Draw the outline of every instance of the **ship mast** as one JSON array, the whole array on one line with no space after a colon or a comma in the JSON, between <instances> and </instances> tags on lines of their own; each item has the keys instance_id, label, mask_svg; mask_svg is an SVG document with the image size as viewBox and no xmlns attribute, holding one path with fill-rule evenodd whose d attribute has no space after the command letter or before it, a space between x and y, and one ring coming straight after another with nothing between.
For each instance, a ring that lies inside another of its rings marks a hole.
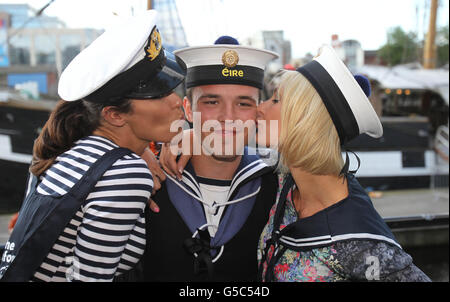
<instances>
[{"instance_id":1,"label":"ship mast","mask_svg":"<svg viewBox=\"0 0 450 302\"><path fill-rule=\"evenodd\" d=\"M436 20L438 5L438 0L431 0L431 4L429 24L428 34L427 32L426 39L424 49L424 69L434 69L436 64L436 48L435 44L436 28Z\"/></svg>"}]
</instances>

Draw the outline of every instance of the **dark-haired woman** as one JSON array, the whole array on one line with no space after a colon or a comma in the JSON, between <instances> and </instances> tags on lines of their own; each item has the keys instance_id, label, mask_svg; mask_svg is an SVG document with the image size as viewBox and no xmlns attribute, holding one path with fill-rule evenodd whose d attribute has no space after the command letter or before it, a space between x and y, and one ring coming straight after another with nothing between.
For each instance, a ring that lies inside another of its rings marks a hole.
<instances>
[{"instance_id":1,"label":"dark-haired woman","mask_svg":"<svg viewBox=\"0 0 450 302\"><path fill-rule=\"evenodd\" d=\"M132 269L139 260L145 249L145 226L144 209L151 194L153 185L152 176L145 162L140 156L152 141L168 142L176 133L170 131L171 122L183 118L180 98L172 91L183 81L186 69L183 62L163 49L160 36L155 24L156 12L148 11L129 20L120 27L108 30L75 58L61 75L58 91L63 100L58 103L35 143L29 188L16 225L7 244L0 266L1 281L111 281L117 276Z\"/></svg>"}]
</instances>

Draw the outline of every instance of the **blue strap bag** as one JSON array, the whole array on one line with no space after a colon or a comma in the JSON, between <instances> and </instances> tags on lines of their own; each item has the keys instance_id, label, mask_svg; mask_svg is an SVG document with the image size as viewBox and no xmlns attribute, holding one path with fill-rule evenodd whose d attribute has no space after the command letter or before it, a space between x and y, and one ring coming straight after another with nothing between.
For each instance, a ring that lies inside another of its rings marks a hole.
<instances>
[{"instance_id":1,"label":"blue strap bag","mask_svg":"<svg viewBox=\"0 0 450 302\"><path fill-rule=\"evenodd\" d=\"M0 281L5 282L25 282L30 280L32 276L44 260L59 236L75 214L101 177L112 164L120 158L131 153L130 149L122 148L116 148L107 152L91 166L77 183L63 196L55 197L39 194L36 189L38 184L38 178L32 175L32 180L30 192L26 197L19 212L20 213L16 224L6 245L0 263Z\"/></svg>"}]
</instances>

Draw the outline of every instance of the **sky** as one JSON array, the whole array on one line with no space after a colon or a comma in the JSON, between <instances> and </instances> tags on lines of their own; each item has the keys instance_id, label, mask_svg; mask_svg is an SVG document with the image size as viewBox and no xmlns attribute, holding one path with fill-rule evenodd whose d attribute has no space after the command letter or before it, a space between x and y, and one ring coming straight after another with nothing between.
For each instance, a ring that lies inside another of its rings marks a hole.
<instances>
[{"instance_id":1,"label":"sky","mask_svg":"<svg viewBox=\"0 0 450 302\"><path fill-rule=\"evenodd\" d=\"M387 31L391 28L399 26L406 31L413 31L421 39L428 30L429 4L430 0L266 0L175 0L178 8L178 12L190 46L205 45L211 44L220 35L230 35L242 40L254 35L260 30L283 30L285 39L291 41L293 57L303 57L307 52L315 54L320 45L331 42L331 35L338 33L340 40L357 39L365 50L374 50L386 43ZM65 22L68 27L77 28L106 28L114 24L117 15L128 16L146 8L147 0L55 0L45 11L45 15L56 16ZM438 27L449 25L449 0L440 0L440 4L437 22ZM0 0L0 3L27 3L38 10L50 0Z\"/></svg>"}]
</instances>

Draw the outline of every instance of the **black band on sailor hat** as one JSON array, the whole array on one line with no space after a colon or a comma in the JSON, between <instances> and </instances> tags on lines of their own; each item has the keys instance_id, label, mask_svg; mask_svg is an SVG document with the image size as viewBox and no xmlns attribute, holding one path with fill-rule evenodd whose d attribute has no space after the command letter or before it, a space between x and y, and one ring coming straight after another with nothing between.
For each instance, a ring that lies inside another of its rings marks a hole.
<instances>
[{"instance_id":1,"label":"black band on sailor hat","mask_svg":"<svg viewBox=\"0 0 450 302\"><path fill-rule=\"evenodd\" d=\"M237 66L234 68L228 68L221 65L210 65L206 66L195 66L188 69L186 80L186 84L187 88L204 85L217 84L234 84L252 86L261 89L263 88L264 70L253 66Z\"/></svg>"},{"instance_id":2,"label":"black band on sailor hat","mask_svg":"<svg viewBox=\"0 0 450 302\"><path fill-rule=\"evenodd\" d=\"M376 138L382 136L383 132L381 123L368 98L366 91L370 94L370 87L362 87L363 83L367 86L369 82L362 81L361 77L357 80L350 72L331 47L327 46L323 46L314 60L297 69L314 87L320 96L332 119L337 131L342 145L356 137L360 134L365 133Z\"/></svg>"},{"instance_id":3,"label":"black band on sailor hat","mask_svg":"<svg viewBox=\"0 0 450 302\"><path fill-rule=\"evenodd\" d=\"M190 47L178 50L173 52L186 62L187 67L186 86L188 88L202 85L221 84L234 84L252 86L261 89L263 88L265 66L272 60L278 57L277 53L261 49L239 45L235 39L231 37L226 37L227 39L218 39L215 45L208 46Z\"/></svg>"},{"instance_id":4,"label":"black band on sailor hat","mask_svg":"<svg viewBox=\"0 0 450 302\"><path fill-rule=\"evenodd\" d=\"M63 100L72 101L83 99L93 102L102 103L110 103L125 98L147 99L158 98L169 94L183 81L186 74L186 66L183 61L171 53L164 50L160 34L155 24L156 16L156 11L150 10L138 16L131 18L119 25L106 31L89 46L74 58L61 75L58 88L58 93Z\"/></svg>"},{"instance_id":5,"label":"black band on sailor hat","mask_svg":"<svg viewBox=\"0 0 450 302\"><path fill-rule=\"evenodd\" d=\"M114 98L147 99L158 98L163 97L171 93L184 79L186 72L186 67L183 61L171 53L164 50L163 49L156 59L151 62L149 60L143 59L128 70L118 75L112 79L106 84L92 94L88 95L85 99L94 101L107 100L114 101Z\"/></svg>"}]
</instances>

